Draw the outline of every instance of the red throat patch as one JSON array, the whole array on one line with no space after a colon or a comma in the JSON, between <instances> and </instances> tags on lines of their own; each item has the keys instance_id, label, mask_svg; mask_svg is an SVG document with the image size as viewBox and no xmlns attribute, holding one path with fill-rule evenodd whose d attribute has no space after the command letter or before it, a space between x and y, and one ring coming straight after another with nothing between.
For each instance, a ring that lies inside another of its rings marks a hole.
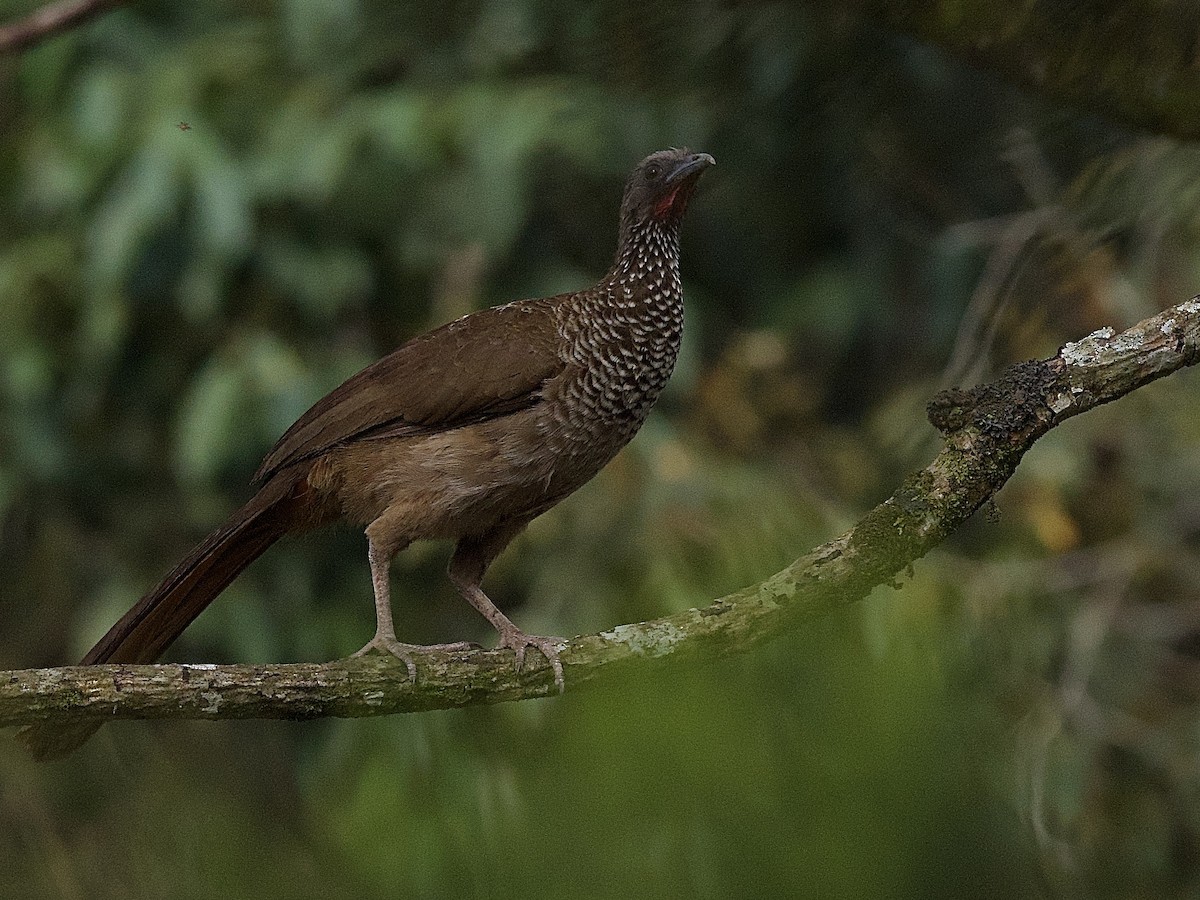
<instances>
[{"instance_id":1,"label":"red throat patch","mask_svg":"<svg viewBox=\"0 0 1200 900\"><path fill-rule=\"evenodd\" d=\"M677 196L680 188L676 188L659 200L654 209L655 217L662 218L672 211Z\"/></svg>"}]
</instances>

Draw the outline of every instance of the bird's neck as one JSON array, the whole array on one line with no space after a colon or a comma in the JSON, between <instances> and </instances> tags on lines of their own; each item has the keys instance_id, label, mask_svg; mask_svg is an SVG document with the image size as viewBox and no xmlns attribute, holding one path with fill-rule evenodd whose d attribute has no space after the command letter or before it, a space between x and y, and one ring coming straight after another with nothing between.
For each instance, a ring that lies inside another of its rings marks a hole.
<instances>
[{"instance_id":1,"label":"bird's neck","mask_svg":"<svg viewBox=\"0 0 1200 900\"><path fill-rule=\"evenodd\" d=\"M661 222L653 220L638 222L627 222L622 225L620 243L615 261L605 280L610 284L625 287L642 287L679 281L679 232L678 221Z\"/></svg>"},{"instance_id":2,"label":"bird's neck","mask_svg":"<svg viewBox=\"0 0 1200 900\"><path fill-rule=\"evenodd\" d=\"M646 222L623 223L619 248L613 266L601 283L599 293L611 307L609 315L623 321L640 324L657 334L659 340L677 343L682 326L683 302L679 266L679 222L662 222L651 220Z\"/></svg>"}]
</instances>

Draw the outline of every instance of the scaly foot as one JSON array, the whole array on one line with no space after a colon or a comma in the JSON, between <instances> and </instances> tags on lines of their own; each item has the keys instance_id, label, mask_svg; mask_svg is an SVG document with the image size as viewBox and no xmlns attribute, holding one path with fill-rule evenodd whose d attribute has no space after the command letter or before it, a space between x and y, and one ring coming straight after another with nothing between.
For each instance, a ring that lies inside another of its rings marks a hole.
<instances>
[{"instance_id":1,"label":"scaly foot","mask_svg":"<svg viewBox=\"0 0 1200 900\"><path fill-rule=\"evenodd\" d=\"M481 645L473 642L459 642L425 645L403 643L391 635L377 633L374 638L353 654L350 658L361 657L374 651L387 653L401 660L407 667L410 680L416 681L416 668L413 655L428 651L446 651L450 652L481 649Z\"/></svg>"},{"instance_id":2,"label":"scaly foot","mask_svg":"<svg viewBox=\"0 0 1200 900\"><path fill-rule=\"evenodd\" d=\"M536 647L551 665L554 673L554 680L560 694L565 690L563 668L559 655L566 643L565 638L539 636L526 634L515 626L500 629L500 641L497 648L512 648L516 654L517 672L522 671L527 647Z\"/></svg>"}]
</instances>

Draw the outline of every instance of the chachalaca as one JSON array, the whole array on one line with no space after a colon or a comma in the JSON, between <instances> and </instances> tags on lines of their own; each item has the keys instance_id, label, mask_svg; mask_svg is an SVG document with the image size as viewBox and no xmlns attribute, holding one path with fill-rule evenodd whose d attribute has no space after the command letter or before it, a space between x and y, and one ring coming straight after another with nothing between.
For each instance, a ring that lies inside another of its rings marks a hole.
<instances>
[{"instance_id":1,"label":"chachalaca","mask_svg":"<svg viewBox=\"0 0 1200 900\"><path fill-rule=\"evenodd\" d=\"M519 668L528 647L536 647L552 665L559 690L564 686L559 639L526 634L498 609L480 587L489 564L527 524L591 479L635 435L671 374L680 345L684 312L678 261L680 220L701 174L715 162L710 155L674 149L651 154L634 169L624 189L617 256L609 272L592 288L547 298L523 300L473 313L413 339L344 382L305 413L270 450L254 478L263 484L251 500L208 537L116 623L82 660L82 664L152 662L243 569L281 537L343 520L365 526L377 619L377 633L358 653L379 649L401 658L415 678L414 654L426 648L398 642L393 628L388 572L393 557L415 540L451 539L457 542L447 571L455 589L499 631L499 647L513 648ZM36 757L63 756L87 740L99 724L55 725L47 723L24 728L20 738ZM471 644L438 645L440 649L463 649Z\"/></svg>"}]
</instances>

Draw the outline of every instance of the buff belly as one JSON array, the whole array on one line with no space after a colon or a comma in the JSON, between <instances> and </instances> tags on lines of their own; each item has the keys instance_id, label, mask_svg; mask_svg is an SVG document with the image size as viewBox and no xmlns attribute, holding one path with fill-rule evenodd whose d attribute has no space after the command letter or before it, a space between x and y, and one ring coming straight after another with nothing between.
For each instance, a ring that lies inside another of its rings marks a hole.
<instances>
[{"instance_id":1,"label":"buff belly","mask_svg":"<svg viewBox=\"0 0 1200 900\"><path fill-rule=\"evenodd\" d=\"M428 435L360 441L328 453L306 476L310 487L322 496L343 520L385 531L397 547L416 540L446 538L485 533L502 522L536 516L591 479L628 440L623 429L597 428L595 433L566 436L547 426L544 406L495 420ZM546 442L559 444L558 452L544 452Z\"/></svg>"}]
</instances>

